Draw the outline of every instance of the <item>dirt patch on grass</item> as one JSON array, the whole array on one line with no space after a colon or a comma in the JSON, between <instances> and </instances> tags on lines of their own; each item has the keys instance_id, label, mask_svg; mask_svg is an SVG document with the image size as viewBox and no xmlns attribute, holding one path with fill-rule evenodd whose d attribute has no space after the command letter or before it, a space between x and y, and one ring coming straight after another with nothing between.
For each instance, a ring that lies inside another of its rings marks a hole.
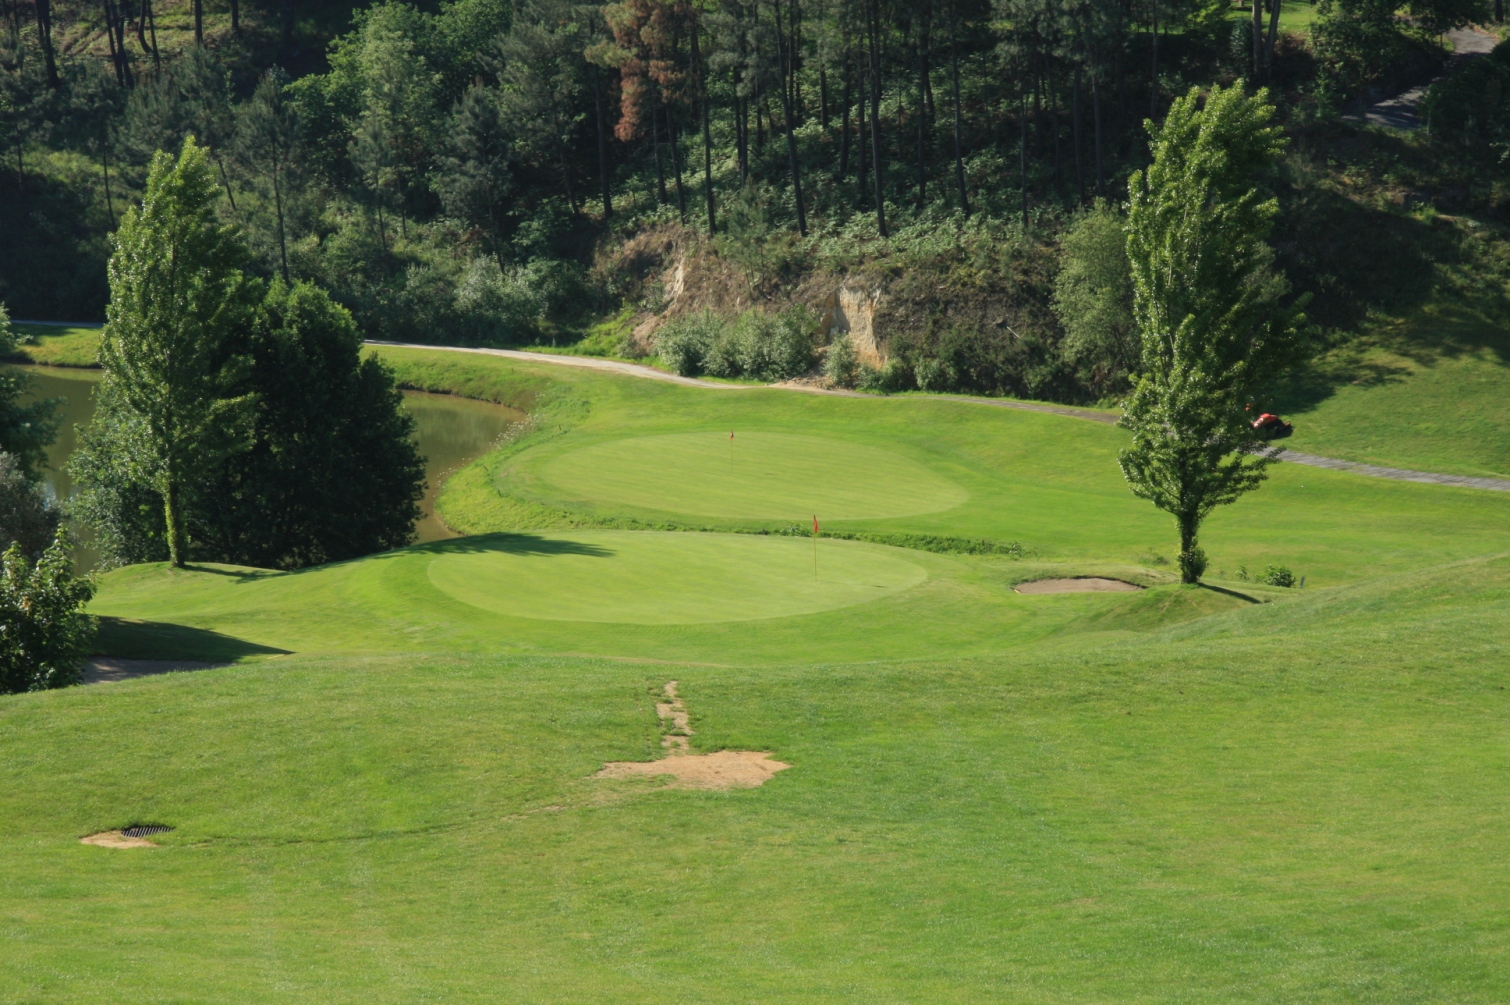
<instances>
[{"instance_id":1,"label":"dirt patch on grass","mask_svg":"<svg viewBox=\"0 0 1510 1005\"><path fill-rule=\"evenodd\" d=\"M1021 594L1042 594L1096 592L1134 592L1144 588L1120 580L1097 577L1075 577L1046 579L1022 583L1014 587L1014 592Z\"/></svg>"},{"instance_id":2,"label":"dirt patch on grass","mask_svg":"<svg viewBox=\"0 0 1510 1005\"><path fill-rule=\"evenodd\" d=\"M117 682L167 673L185 672L219 668L230 664L197 661L122 659L110 657L93 657L86 662L82 682L86 684Z\"/></svg>"},{"instance_id":3,"label":"dirt patch on grass","mask_svg":"<svg viewBox=\"0 0 1510 1005\"><path fill-rule=\"evenodd\" d=\"M90 835L80 839L79 843L114 849L124 849L150 847L159 847L156 843L144 838L125 836L121 830L113 830Z\"/></svg>"},{"instance_id":4,"label":"dirt patch on grass","mask_svg":"<svg viewBox=\"0 0 1510 1005\"><path fill-rule=\"evenodd\" d=\"M792 765L771 759L770 753L750 751L724 751L708 754L689 753L689 738L694 732L690 727L690 717L685 705L677 693L677 681L669 681L656 708L662 727L661 744L668 754L663 759L645 762L608 762L593 778L670 777L667 787L712 790L721 790L761 786L774 774Z\"/></svg>"}]
</instances>

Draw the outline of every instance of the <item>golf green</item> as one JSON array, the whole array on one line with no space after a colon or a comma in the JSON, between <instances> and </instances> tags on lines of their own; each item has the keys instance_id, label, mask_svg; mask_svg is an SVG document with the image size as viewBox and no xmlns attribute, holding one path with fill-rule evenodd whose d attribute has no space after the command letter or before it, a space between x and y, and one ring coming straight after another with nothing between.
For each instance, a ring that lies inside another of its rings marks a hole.
<instances>
[{"instance_id":1,"label":"golf green","mask_svg":"<svg viewBox=\"0 0 1510 1005\"><path fill-rule=\"evenodd\" d=\"M494 613L533 619L661 625L753 620L833 610L879 599L915 586L928 577L924 569L889 549L854 542L777 537L755 535L598 531L541 536L481 539L475 548L441 554L427 566L430 583L456 600Z\"/></svg>"},{"instance_id":2,"label":"golf green","mask_svg":"<svg viewBox=\"0 0 1510 1005\"><path fill-rule=\"evenodd\" d=\"M542 473L545 480L561 491L602 503L628 505L693 515L739 519L884 519L950 510L968 500L969 492L906 456L888 450L832 438L775 432L710 431L611 439L574 450L552 460Z\"/></svg>"}]
</instances>

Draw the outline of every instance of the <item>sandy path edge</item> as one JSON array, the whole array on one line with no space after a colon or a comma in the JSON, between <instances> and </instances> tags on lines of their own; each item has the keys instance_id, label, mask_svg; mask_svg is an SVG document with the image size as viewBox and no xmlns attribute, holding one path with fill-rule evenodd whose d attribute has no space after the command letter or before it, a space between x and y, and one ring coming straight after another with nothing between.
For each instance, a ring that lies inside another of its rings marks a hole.
<instances>
[{"instance_id":1,"label":"sandy path edge","mask_svg":"<svg viewBox=\"0 0 1510 1005\"><path fill-rule=\"evenodd\" d=\"M779 389L814 394L862 398L876 397L855 391L822 388L796 381L788 381L767 385L742 385L724 384L667 373L644 365L587 357L578 357L513 350L447 346L367 340L367 345L470 353L615 372L682 385L721 390ZM1510 480L1485 477L1463 476L1388 467L1323 457L1283 448L1280 459L1304 465L1386 479L1510 493ZM956 395L936 395L925 400L942 400L1059 415L1107 424L1116 424L1121 417L1114 414L1075 407Z\"/></svg>"}]
</instances>

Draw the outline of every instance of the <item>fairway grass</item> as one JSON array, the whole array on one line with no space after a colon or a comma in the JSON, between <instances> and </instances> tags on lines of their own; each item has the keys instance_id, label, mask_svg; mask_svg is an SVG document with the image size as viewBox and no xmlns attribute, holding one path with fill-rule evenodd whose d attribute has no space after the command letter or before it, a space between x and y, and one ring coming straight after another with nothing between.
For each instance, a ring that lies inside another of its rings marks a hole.
<instances>
[{"instance_id":1,"label":"fairway grass","mask_svg":"<svg viewBox=\"0 0 1510 1005\"><path fill-rule=\"evenodd\" d=\"M1490 1003L1510 999L1509 699L1510 559L1468 562L1238 609L1137 639L1071 641L986 659L733 669L517 656L290 657L242 667L0 699L0 815L8 825L0 869L0 1000L52 1003L114 1000L279 1002L895 1002ZM590 778L603 763L660 756L655 699L673 676L694 720L693 751L761 750L792 766L758 789L706 793ZM156 849L115 851L78 844L80 836L141 820L174 825Z\"/></svg>"},{"instance_id":2,"label":"fairway grass","mask_svg":"<svg viewBox=\"0 0 1510 1005\"><path fill-rule=\"evenodd\" d=\"M527 407L531 419L447 483L438 506L462 537L290 573L215 565L123 567L99 577L100 650L118 656L238 661L227 667L0 698L0 1002L477 1003L1128 1003L1500 1003L1510 991L1510 497L1278 464L1261 490L1212 515L1201 538L1214 566L1200 587L1174 583L1172 521L1129 494L1115 466L1123 431L1075 419L925 398L839 398L755 388L718 392L498 360L384 350L408 383ZM689 754L747 751L790 765L756 789L673 789L656 777L594 778L607 762L653 762L667 753L660 703L673 679L690 720ZM1074 576L1110 577L1146 587L1132 592L1018 595L1017 583ZM154 848L106 850L79 839L139 822L172 826ZM1252 584L1270 563L1309 577L1305 590ZM824 521L814 574L810 509Z\"/></svg>"}]
</instances>

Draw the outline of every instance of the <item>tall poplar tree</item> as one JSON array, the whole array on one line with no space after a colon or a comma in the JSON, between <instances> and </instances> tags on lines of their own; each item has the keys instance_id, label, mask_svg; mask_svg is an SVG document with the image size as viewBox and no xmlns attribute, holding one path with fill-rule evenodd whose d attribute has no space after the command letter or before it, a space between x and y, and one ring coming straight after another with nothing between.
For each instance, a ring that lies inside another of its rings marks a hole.
<instances>
[{"instance_id":1,"label":"tall poplar tree","mask_svg":"<svg viewBox=\"0 0 1510 1005\"><path fill-rule=\"evenodd\" d=\"M153 159L141 208L131 207L122 218L108 272L111 298L100 353L106 393L139 419L144 435L135 440L143 455L135 460L162 501L170 561L182 567L188 554L182 505L185 489L221 459L250 447L253 397L238 391L247 361L237 350L246 333L253 301L240 268L245 253L234 229L218 222L216 182L205 151L189 136L177 160L161 150Z\"/></svg>"},{"instance_id":2,"label":"tall poplar tree","mask_svg":"<svg viewBox=\"0 0 1510 1005\"><path fill-rule=\"evenodd\" d=\"M1229 88L1215 87L1202 107L1197 88L1175 102L1162 126L1151 124L1152 164L1129 179L1128 253L1133 283L1133 309L1141 346L1141 368L1121 424L1133 432L1133 443L1118 459L1133 492L1174 516L1179 527L1181 581L1196 583L1207 565L1197 537L1201 523L1213 509L1257 488L1278 451L1265 451L1244 410L1246 404L1296 356L1303 317L1298 306L1283 307L1284 281L1272 268L1272 251L1264 241L1279 207L1261 184L1286 144L1264 90L1249 98L1241 81Z\"/></svg>"}]
</instances>

